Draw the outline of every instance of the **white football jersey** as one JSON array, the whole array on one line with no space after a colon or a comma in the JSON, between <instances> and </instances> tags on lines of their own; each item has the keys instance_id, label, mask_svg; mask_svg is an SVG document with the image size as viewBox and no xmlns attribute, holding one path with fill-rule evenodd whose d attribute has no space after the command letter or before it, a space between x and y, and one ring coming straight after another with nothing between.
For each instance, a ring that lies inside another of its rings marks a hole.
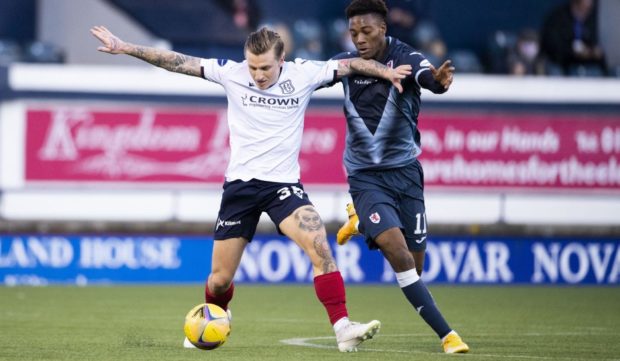
<instances>
[{"instance_id":1,"label":"white football jersey","mask_svg":"<svg viewBox=\"0 0 620 361\"><path fill-rule=\"evenodd\" d=\"M275 84L266 90L257 89L249 72L247 62L238 63L230 60L214 59L202 59L201 64L203 77L224 87L228 102L227 117L230 134L230 160L225 174L226 180L230 181L239 179L245 181L253 178L266 181L288 183L298 182L300 178L300 169L298 161L302 138L304 115L312 93L316 89L331 82L335 79L338 64L336 60L324 62L310 61L298 59L293 62L284 62L279 78Z\"/></svg>"}]
</instances>

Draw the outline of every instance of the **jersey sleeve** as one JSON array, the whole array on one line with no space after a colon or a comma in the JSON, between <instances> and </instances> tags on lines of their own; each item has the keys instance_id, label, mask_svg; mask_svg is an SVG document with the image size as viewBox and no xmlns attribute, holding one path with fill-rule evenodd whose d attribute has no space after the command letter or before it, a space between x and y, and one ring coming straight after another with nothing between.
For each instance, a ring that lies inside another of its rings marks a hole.
<instances>
[{"instance_id":1,"label":"jersey sleeve","mask_svg":"<svg viewBox=\"0 0 620 361\"><path fill-rule=\"evenodd\" d=\"M201 59L200 63L201 67L201 75L204 79L220 84L223 82L226 76L233 68L236 62L226 59Z\"/></svg>"},{"instance_id":2,"label":"jersey sleeve","mask_svg":"<svg viewBox=\"0 0 620 361\"><path fill-rule=\"evenodd\" d=\"M430 68L431 64L421 53L417 52L411 52L401 57L400 65L407 64L412 65L412 72L409 77L413 78L418 86L422 87L419 80L421 75L425 72L430 73Z\"/></svg>"},{"instance_id":3,"label":"jersey sleeve","mask_svg":"<svg viewBox=\"0 0 620 361\"><path fill-rule=\"evenodd\" d=\"M336 80L338 67L339 62L337 60L319 61L300 59L296 59L295 62L300 66L307 75L310 82L315 88L321 87L334 82Z\"/></svg>"},{"instance_id":4,"label":"jersey sleeve","mask_svg":"<svg viewBox=\"0 0 620 361\"><path fill-rule=\"evenodd\" d=\"M440 83L436 81L430 69L431 63L420 53L414 51L401 58L401 64L408 64L412 66L412 74L408 78L414 80L418 87L427 89L434 93L439 94L446 92L446 90Z\"/></svg>"}]
</instances>

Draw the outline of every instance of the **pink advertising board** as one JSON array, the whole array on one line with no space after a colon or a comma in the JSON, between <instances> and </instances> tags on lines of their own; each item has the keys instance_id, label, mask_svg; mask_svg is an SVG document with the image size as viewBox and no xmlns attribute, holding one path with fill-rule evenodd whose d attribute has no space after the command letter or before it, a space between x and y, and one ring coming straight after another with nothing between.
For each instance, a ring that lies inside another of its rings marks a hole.
<instances>
[{"instance_id":1,"label":"pink advertising board","mask_svg":"<svg viewBox=\"0 0 620 361\"><path fill-rule=\"evenodd\" d=\"M430 186L443 187L485 187L545 189L620 190L620 116L529 113L481 113L477 114L432 114L424 116L421 124L424 153L420 158L424 167L426 184Z\"/></svg>"},{"instance_id":2,"label":"pink advertising board","mask_svg":"<svg viewBox=\"0 0 620 361\"><path fill-rule=\"evenodd\" d=\"M222 183L229 155L228 128L225 109L170 109L138 108L118 111L112 109L66 107L62 108L28 110L26 116L27 122L25 178L27 182L44 182L149 183L185 183L189 184ZM345 182L341 156L344 145L345 125L338 112L308 112L300 158L304 183L336 184Z\"/></svg>"},{"instance_id":3,"label":"pink advertising board","mask_svg":"<svg viewBox=\"0 0 620 361\"><path fill-rule=\"evenodd\" d=\"M99 185L135 183L183 184L195 186L221 184L229 153L226 114L224 108L148 108L78 107L28 108L26 115L25 180L29 183L95 183ZM476 190L491 188L541 190L592 190L615 191L620 189L620 115L565 114L537 112L489 112L473 113L427 111L419 118L424 152L420 158L424 167L426 186L433 188L470 188ZM342 162L346 127L340 108L324 109L314 108L307 112L300 158L302 183L309 185L345 185L346 180Z\"/></svg>"}]
</instances>

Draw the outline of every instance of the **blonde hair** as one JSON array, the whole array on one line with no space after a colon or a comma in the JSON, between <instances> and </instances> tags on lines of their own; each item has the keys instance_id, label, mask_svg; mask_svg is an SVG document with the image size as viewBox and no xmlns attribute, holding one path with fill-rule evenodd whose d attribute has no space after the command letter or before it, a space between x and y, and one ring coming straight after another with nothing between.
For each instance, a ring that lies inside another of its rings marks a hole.
<instances>
[{"instance_id":1,"label":"blonde hair","mask_svg":"<svg viewBox=\"0 0 620 361\"><path fill-rule=\"evenodd\" d=\"M246 40L244 50L256 55L260 55L268 52L273 48L277 59L283 56L284 44L279 34L272 30L264 27L251 33Z\"/></svg>"}]
</instances>

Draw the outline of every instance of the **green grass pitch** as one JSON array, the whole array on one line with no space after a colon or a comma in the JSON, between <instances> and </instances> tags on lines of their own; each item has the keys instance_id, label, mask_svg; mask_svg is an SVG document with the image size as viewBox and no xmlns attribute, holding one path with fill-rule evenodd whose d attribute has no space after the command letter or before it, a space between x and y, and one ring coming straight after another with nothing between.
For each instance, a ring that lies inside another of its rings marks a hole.
<instances>
[{"instance_id":1,"label":"green grass pitch","mask_svg":"<svg viewBox=\"0 0 620 361\"><path fill-rule=\"evenodd\" d=\"M347 291L350 315L353 320L365 321L375 318L382 321L382 329L375 338L362 344L357 354L342 354L337 351L333 334L325 313L310 285L270 286L255 286L239 284L231 308L233 312L232 332L227 344L214 351L187 350L182 348L184 315L189 309L202 301L202 286L129 286L14 288L0 287L0 360L317 360L542 360L620 360L620 287L467 287L431 286L431 291L447 319L470 346L471 352L465 355L446 355L441 353L439 341L406 301L396 286L350 286Z\"/></svg>"}]
</instances>

